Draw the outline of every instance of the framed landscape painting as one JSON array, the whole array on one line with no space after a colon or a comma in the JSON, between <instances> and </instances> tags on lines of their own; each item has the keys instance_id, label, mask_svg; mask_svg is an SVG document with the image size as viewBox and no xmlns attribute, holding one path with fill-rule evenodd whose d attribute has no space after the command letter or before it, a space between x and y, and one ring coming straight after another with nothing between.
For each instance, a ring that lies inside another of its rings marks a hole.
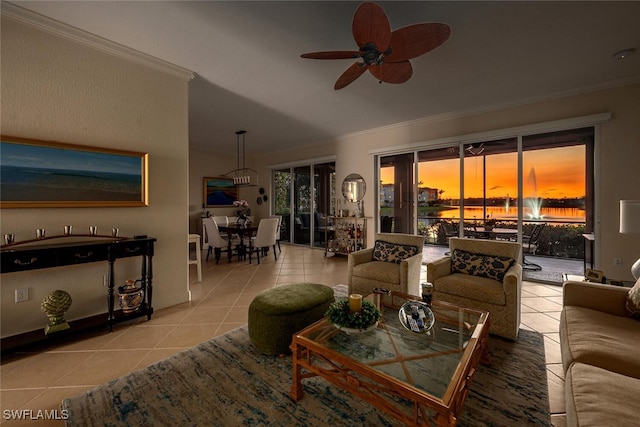
<instances>
[{"instance_id":1,"label":"framed landscape painting","mask_svg":"<svg viewBox=\"0 0 640 427\"><path fill-rule=\"evenodd\" d=\"M136 152L69 144L57 142L33 140L2 135L0 143L0 208L57 207L131 207L148 205L148 154Z\"/></svg>"},{"instance_id":2,"label":"framed landscape painting","mask_svg":"<svg viewBox=\"0 0 640 427\"><path fill-rule=\"evenodd\" d=\"M238 191L232 179L223 177L205 177L203 180L203 203L204 207L233 206L233 202L238 201Z\"/></svg>"}]
</instances>

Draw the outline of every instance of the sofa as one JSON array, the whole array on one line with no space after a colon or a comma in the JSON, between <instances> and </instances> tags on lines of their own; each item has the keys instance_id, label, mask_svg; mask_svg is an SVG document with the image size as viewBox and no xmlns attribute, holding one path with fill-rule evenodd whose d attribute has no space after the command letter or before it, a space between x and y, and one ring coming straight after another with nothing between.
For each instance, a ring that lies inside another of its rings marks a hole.
<instances>
[{"instance_id":1,"label":"sofa","mask_svg":"<svg viewBox=\"0 0 640 427\"><path fill-rule=\"evenodd\" d=\"M374 247L350 253L348 257L348 292L357 294L368 295L376 288L381 288L419 296L419 284L424 240L423 236L398 233L376 233Z\"/></svg>"},{"instance_id":2,"label":"sofa","mask_svg":"<svg viewBox=\"0 0 640 427\"><path fill-rule=\"evenodd\" d=\"M627 426L640 424L640 406L636 400L640 391L640 320L633 318L626 307L629 288L585 282L566 281L563 285L563 305L559 329L563 369L565 376L566 426ZM634 287L640 289L640 279Z\"/></svg>"},{"instance_id":3,"label":"sofa","mask_svg":"<svg viewBox=\"0 0 640 427\"><path fill-rule=\"evenodd\" d=\"M451 237L449 241L450 254L427 264L427 281L433 284L433 298L460 306L489 311L490 333L513 340L517 339L521 317L522 267L519 263L521 251L521 244L514 242L480 239L459 238Z\"/></svg>"}]
</instances>

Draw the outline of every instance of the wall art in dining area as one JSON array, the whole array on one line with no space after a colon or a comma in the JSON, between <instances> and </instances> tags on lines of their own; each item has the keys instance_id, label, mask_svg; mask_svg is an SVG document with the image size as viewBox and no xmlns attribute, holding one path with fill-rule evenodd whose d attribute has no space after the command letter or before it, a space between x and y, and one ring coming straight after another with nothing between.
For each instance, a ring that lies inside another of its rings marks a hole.
<instances>
[{"instance_id":1,"label":"wall art in dining area","mask_svg":"<svg viewBox=\"0 0 640 427\"><path fill-rule=\"evenodd\" d=\"M43 141L2 135L0 143L0 208L52 207L131 207L148 205L148 154L138 152L86 146L52 141Z\"/></svg>"},{"instance_id":2,"label":"wall art in dining area","mask_svg":"<svg viewBox=\"0 0 640 427\"><path fill-rule=\"evenodd\" d=\"M238 200L238 189L231 178L219 177L205 177L203 180L203 207L229 206L233 206L233 203Z\"/></svg>"}]
</instances>

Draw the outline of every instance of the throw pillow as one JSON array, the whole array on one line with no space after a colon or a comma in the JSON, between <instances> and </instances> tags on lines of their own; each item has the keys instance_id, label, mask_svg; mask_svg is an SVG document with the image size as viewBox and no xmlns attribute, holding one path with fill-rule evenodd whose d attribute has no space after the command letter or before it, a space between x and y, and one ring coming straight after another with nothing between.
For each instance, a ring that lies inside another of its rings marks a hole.
<instances>
[{"instance_id":1,"label":"throw pillow","mask_svg":"<svg viewBox=\"0 0 640 427\"><path fill-rule=\"evenodd\" d=\"M470 275L490 278L495 280L502 281L506 273L516 261L512 259L513 258L472 253L458 249L454 249L451 256L451 264L453 273L457 272Z\"/></svg>"},{"instance_id":2,"label":"throw pillow","mask_svg":"<svg viewBox=\"0 0 640 427\"><path fill-rule=\"evenodd\" d=\"M390 262L400 264L403 260L418 254L420 249L417 246L397 244L379 240L376 240L373 251L373 259L379 261Z\"/></svg>"},{"instance_id":3,"label":"throw pillow","mask_svg":"<svg viewBox=\"0 0 640 427\"><path fill-rule=\"evenodd\" d=\"M640 319L640 279L638 279L633 287L629 291L626 298L626 308L630 316L635 318Z\"/></svg>"}]
</instances>

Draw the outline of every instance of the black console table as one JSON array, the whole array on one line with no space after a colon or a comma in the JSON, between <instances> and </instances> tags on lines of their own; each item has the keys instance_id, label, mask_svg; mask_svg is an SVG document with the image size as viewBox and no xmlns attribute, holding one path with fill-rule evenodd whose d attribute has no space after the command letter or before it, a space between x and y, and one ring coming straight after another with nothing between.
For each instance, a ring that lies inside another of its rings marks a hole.
<instances>
[{"instance_id":1,"label":"black console table","mask_svg":"<svg viewBox=\"0 0 640 427\"><path fill-rule=\"evenodd\" d=\"M153 312L152 303L153 288L152 284L153 272L152 266L155 238L131 238L104 236L60 236L34 241L3 245L0 251L0 274L13 273L33 270L104 261L108 261L108 293L107 298L108 310L106 323L111 332L115 323L146 315L150 321ZM144 300L139 309L132 313L125 314L120 310L115 310L115 291L114 266L117 259L133 257L142 257L140 284L144 290ZM20 340L23 344L34 341L33 337ZM13 345L5 345L5 341L10 340L5 338L2 346L3 350ZM38 331L40 335L44 336L43 331ZM34 335L36 331L27 334Z\"/></svg>"}]
</instances>

